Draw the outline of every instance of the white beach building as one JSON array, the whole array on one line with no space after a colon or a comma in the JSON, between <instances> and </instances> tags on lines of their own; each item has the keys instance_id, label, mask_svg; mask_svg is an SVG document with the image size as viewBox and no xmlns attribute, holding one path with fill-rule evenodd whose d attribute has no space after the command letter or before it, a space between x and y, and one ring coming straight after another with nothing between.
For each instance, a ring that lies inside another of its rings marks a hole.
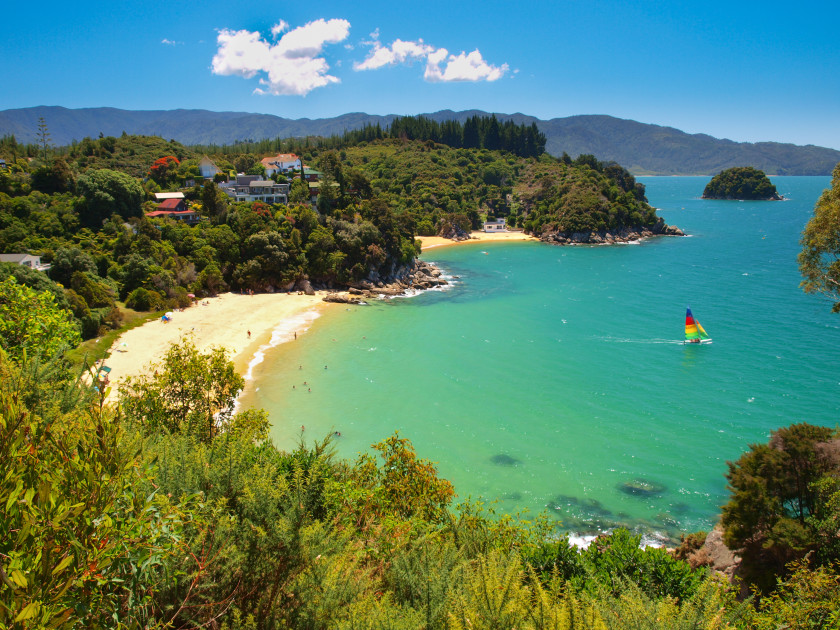
<instances>
[{"instance_id":1,"label":"white beach building","mask_svg":"<svg viewBox=\"0 0 840 630\"><path fill-rule=\"evenodd\" d=\"M485 233L496 232L506 232L507 230L505 219L501 218L493 221L485 221L483 225L483 230Z\"/></svg>"}]
</instances>

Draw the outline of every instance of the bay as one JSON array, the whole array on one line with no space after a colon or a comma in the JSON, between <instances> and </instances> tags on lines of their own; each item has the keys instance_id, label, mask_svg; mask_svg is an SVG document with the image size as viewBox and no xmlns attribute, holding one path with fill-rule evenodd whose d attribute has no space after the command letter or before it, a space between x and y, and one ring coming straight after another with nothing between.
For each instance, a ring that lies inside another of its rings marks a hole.
<instances>
[{"instance_id":1,"label":"bay","mask_svg":"<svg viewBox=\"0 0 840 630\"><path fill-rule=\"evenodd\" d=\"M458 278L449 290L329 312L295 342L278 347L254 371L255 385L242 402L269 410L274 442L283 449L339 431L334 441L339 456L352 459L395 431L411 440L420 456L437 462L440 475L453 482L459 497L495 502L497 511L535 514L545 510L567 531L586 535L621 524L654 538L673 540L679 533L712 527L726 498L725 466L752 443L766 441L771 430L799 421L835 427L840 409L840 365L837 348L840 320L824 297L803 294L796 262L801 232L828 177L772 177L786 202L736 202L699 199L708 177L640 178L659 214L691 235L686 238L654 238L639 244L591 247L561 247L535 243L478 243L429 250L422 256ZM682 344L685 308L688 304L714 341L701 347Z\"/></svg>"}]
</instances>

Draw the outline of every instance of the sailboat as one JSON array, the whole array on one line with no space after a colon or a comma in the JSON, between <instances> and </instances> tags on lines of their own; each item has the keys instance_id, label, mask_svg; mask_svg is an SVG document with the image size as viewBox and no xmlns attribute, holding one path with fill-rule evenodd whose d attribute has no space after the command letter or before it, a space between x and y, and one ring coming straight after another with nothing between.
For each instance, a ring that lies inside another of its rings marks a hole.
<instances>
[{"instance_id":1,"label":"sailboat","mask_svg":"<svg viewBox=\"0 0 840 630\"><path fill-rule=\"evenodd\" d=\"M690 308L690 307L686 310L685 333L685 339L684 343L692 343L696 344L711 343L712 340L700 324L700 323L695 320Z\"/></svg>"}]
</instances>

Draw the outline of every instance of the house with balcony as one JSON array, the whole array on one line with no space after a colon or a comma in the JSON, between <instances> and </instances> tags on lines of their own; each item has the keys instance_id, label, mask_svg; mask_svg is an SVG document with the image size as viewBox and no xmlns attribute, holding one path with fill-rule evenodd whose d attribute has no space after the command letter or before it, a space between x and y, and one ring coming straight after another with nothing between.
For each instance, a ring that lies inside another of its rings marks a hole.
<instances>
[{"instance_id":1,"label":"house with balcony","mask_svg":"<svg viewBox=\"0 0 840 630\"><path fill-rule=\"evenodd\" d=\"M260 201L270 204L284 204L288 203L289 184L285 183L277 183L271 180L260 180L257 176L249 175L238 175L235 181L220 185L220 189L224 191L233 201L244 202Z\"/></svg>"}]
</instances>

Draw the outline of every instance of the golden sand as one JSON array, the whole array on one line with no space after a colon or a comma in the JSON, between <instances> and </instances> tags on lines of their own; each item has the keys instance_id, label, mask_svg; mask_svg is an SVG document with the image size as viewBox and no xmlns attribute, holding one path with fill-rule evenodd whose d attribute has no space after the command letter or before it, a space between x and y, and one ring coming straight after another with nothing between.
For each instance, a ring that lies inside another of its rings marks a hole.
<instances>
[{"instance_id":1,"label":"golden sand","mask_svg":"<svg viewBox=\"0 0 840 630\"><path fill-rule=\"evenodd\" d=\"M478 231L470 233L470 240L456 241L440 237L417 237L421 242L423 251L430 249L444 246L459 245L474 243L506 241L538 241L536 237L517 231L488 233Z\"/></svg>"},{"instance_id":2,"label":"golden sand","mask_svg":"<svg viewBox=\"0 0 840 630\"><path fill-rule=\"evenodd\" d=\"M322 301L324 291L312 296L284 293L247 295L229 293L199 301L192 307L174 312L170 322L156 320L123 333L112 346L110 357L103 363L111 368L110 379L115 391L125 377L145 374L151 364L158 363L172 344L189 336L200 351L205 352L212 347L224 347L240 373L245 373L249 363L262 347L295 340L297 336L305 332L322 311L332 305Z\"/></svg>"}]
</instances>

